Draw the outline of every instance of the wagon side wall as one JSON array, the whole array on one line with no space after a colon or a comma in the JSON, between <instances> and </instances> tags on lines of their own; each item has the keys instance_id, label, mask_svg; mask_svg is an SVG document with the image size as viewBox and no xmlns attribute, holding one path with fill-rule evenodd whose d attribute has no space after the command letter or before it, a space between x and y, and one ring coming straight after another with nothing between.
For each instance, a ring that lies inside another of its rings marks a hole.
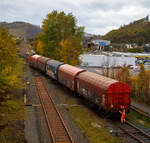
<instances>
[{"instance_id":1,"label":"wagon side wall","mask_svg":"<svg viewBox=\"0 0 150 143\"><path fill-rule=\"evenodd\" d=\"M52 78L56 80L57 80L58 76L58 71L60 66L64 64L63 63L53 60L51 60L47 62L46 65L46 74Z\"/></svg>"},{"instance_id":2,"label":"wagon side wall","mask_svg":"<svg viewBox=\"0 0 150 143\"><path fill-rule=\"evenodd\" d=\"M40 58L38 62L38 69L45 73L46 71L46 63L51 59L46 58L42 57L44 58Z\"/></svg>"},{"instance_id":3,"label":"wagon side wall","mask_svg":"<svg viewBox=\"0 0 150 143\"><path fill-rule=\"evenodd\" d=\"M92 102L101 108L106 109L107 107L107 99L106 101L107 97L107 94L105 94L105 90L101 90L101 91L92 85L82 80L77 78L76 80L77 86L77 92L81 95L86 99L90 101L91 102Z\"/></svg>"},{"instance_id":4,"label":"wagon side wall","mask_svg":"<svg viewBox=\"0 0 150 143\"><path fill-rule=\"evenodd\" d=\"M58 72L58 81L64 85L69 88L73 91L75 91L76 87L76 83L75 82L76 76L82 72L86 71L85 70L75 67L74 67L70 65L65 64L61 67L60 68Z\"/></svg>"}]
</instances>

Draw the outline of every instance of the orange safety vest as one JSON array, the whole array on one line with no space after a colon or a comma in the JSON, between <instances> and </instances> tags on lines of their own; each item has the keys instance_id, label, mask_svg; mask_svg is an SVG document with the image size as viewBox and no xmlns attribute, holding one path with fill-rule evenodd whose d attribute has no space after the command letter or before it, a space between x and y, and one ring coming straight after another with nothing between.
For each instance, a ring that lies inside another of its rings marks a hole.
<instances>
[{"instance_id":1,"label":"orange safety vest","mask_svg":"<svg viewBox=\"0 0 150 143\"><path fill-rule=\"evenodd\" d=\"M122 114L121 118L124 119L125 117L125 111L126 113L125 108L122 113Z\"/></svg>"}]
</instances>

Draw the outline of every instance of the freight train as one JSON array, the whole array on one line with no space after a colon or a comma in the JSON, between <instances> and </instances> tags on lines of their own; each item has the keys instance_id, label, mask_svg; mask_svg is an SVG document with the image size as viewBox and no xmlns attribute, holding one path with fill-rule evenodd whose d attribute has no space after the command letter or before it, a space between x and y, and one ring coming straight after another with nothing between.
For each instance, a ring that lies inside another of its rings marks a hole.
<instances>
[{"instance_id":1,"label":"freight train","mask_svg":"<svg viewBox=\"0 0 150 143\"><path fill-rule=\"evenodd\" d=\"M95 105L97 105L99 108L107 113L115 112L119 113L119 111L123 105L128 112L130 108L130 87L126 84L110 78L106 77L90 72L86 71L86 70L75 67L49 58L38 55L33 55L28 57L29 65L34 68L43 72L51 78L56 80L71 90L77 93L83 97L87 101L89 101Z\"/></svg>"}]
</instances>

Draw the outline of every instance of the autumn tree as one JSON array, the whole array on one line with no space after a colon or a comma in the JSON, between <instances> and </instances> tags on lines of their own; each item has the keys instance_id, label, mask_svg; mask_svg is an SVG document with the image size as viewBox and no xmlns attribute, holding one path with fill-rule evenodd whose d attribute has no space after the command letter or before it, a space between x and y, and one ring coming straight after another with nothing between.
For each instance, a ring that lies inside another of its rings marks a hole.
<instances>
[{"instance_id":1,"label":"autumn tree","mask_svg":"<svg viewBox=\"0 0 150 143\"><path fill-rule=\"evenodd\" d=\"M16 46L16 40L10 35L8 31L3 28L0 28L0 102L6 99L11 96L14 91L15 93L15 89L21 88L22 86L21 82L19 78L20 77L22 73L21 74L22 68L22 61L19 59L18 54L18 49Z\"/></svg>"},{"instance_id":2,"label":"autumn tree","mask_svg":"<svg viewBox=\"0 0 150 143\"><path fill-rule=\"evenodd\" d=\"M77 37L73 36L71 37L70 37L64 41L61 41L60 45L61 47L59 50L60 55L60 59L61 61L72 65L76 65L79 64L80 61L78 59L79 56L82 52L82 47L80 43L81 43L81 39Z\"/></svg>"},{"instance_id":3,"label":"autumn tree","mask_svg":"<svg viewBox=\"0 0 150 143\"><path fill-rule=\"evenodd\" d=\"M150 71L147 71L146 74L146 98L148 99L147 102L149 105L150 99Z\"/></svg>"},{"instance_id":4,"label":"autumn tree","mask_svg":"<svg viewBox=\"0 0 150 143\"><path fill-rule=\"evenodd\" d=\"M124 66L118 71L116 75L116 79L125 83L129 84L130 80L130 76L129 69L126 65L122 65Z\"/></svg>"},{"instance_id":5,"label":"autumn tree","mask_svg":"<svg viewBox=\"0 0 150 143\"><path fill-rule=\"evenodd\" d=\"M146 72L143 65L140 66L140 71L137 77L136 85L137 89L137 93L138 95L142 95L143 94L144 95L146 91L146 87L147 81Z\"/></svg>"},{"instance_id":6,"label":"autumn tree","mask_svg":"<svg viewBox=\"0 0 150 143\"><path fill-rule=\"evenodd\" d=\"M13 66L13 64L16 60L17 57L16 54L18 51L18 49L13 47L15 47L15 39L10 35L8 31L7 32L4 28L0 28L0 71L2 71L7 65L12 66Z\"/></svg>"},{"instance_id":7,"label":"autumn tree","mask_svg":"<svg viewBox=\"0 0 150 143\"><path fill-rule=\"evenodd\" d=\"M69 61L71 60L75 60L74 62L70 62L73 64L77 64L78 62L78 55L82 53L82 48L81 43L83 35L83 32L84 28L82 27L78 27L76 24L76 20L74 16L71 13L67 14L63 13L65 12L60 12L54 11L50 13L49 13L45 19L44 20L42 26L42 33L41 31L39 38L37 39L42 41L38 43L38 45L40 50L42 49L43 55L54 59L62 61L66 63L70 63ZM69 51L70 49L71 53L67 51ZM74 57L71 59L72 55ZM67 45L65 44L69 44L69 46ZM77 54L76 56L74 55ZM63 52L64 49L64 53Z\"/></svg>"},{"instance_id":8,"label":"autumn tree","mask_svg":"<svg viewBox=\"0 0 150 143\"><path fill-rule=\"evenodd\" d=\"M43 55L43 41L41 39L41 33L39 33L36 37L33 43L33 48L36 52L37 54L42 55Z\"/></svg>"},{"instance_id":9,"label":"autumn tree","mask_svg":"<svg viewBox=\"0 0 150 143\"><path fill-rule=\"evenodd\" d=\"M136 97L136 82L137 76L135 75L130 75L130 81L129 85L131 89L131 95L132 97Z\"/></svg>"},{"instance_id":10,"label":"autumn tree","mask_svg":"<svg viewBox=\"0 0 150 143\"><path fill-rule=\"evenodd\" d=\"M38 54L43 55L43 45L42 41L38 39L37 41L36 39L36 42L34 46L34 49Z\"/></svg>"}]
</instances>

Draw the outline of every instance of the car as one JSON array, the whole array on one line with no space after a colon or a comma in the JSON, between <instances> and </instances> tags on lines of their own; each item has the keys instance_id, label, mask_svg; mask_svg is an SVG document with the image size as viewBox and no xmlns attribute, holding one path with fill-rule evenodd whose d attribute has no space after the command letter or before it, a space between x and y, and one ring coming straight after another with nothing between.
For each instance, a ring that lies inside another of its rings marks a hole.
<instances>
[{"instance_id":1,"label":"car","mask_svg":"<svg viewBox=\"0 0 150 143\"><path fill-rule=\"evenodd\" d=\"M136 71L138 71L139 73L140 69L140 65L135 65L134 67L133 65L133 70Z\"/></svg>"},{"instance_id":2,"label":"car","mask_svg":"<svg viewBox=\"0 0 150 143\"><path fill-rule=\"evenodd\" d=\"M148 62L144 64L144 68L146 69L150 69L150 62L149 64Z\"/></svg>"},{"instance_id":3,"label":"car","mask_svg":"<svg viewBox=\"0 0 150 143\"><path fill-rule=\"evenodd\" d=\"M146 62L145 64L144 62L144 67L145 65L150 66L150 63Z\"/></svg>"}]
</instances>

